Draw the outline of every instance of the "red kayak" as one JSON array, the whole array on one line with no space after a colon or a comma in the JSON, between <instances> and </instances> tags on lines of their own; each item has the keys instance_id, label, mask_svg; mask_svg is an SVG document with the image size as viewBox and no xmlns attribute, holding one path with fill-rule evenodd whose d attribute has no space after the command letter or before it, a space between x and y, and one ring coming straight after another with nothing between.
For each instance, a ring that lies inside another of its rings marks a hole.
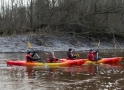
<instances>
[{"instance_id":1,"label":"red kayak","mask_svg":"<svg viewBox=\"0 0 124 90\"><path fill-rule=\"evenodd\" d=\"M43 65L51 67L54 66L68 66L77 65L81 65L85 63L85 60L81 59L82 60L68 60L58 63L49 63L35 62L27 62L23 60L15 60L17 61L11 60L6 60L6 64L9 66L14 66L12 65L19 66L45 66Z\"/></svg>"},{"instance_id":2,"label":"red kayak","mask_svg":"<svg viewBox=\"0 0 124 90\"><path fill-rule=\"evenodd\" d=\"M82 65L86 63L89 64L93 64L97 63L93 61L89 61L88 59L78 59L74 60L60 59L61 62L57 63L49 63L35 62L27 62L23 60L15 60L17 61L10 60L6 60L6 64L9 65L13 66L11 65L24 66L44 66L44 65L52 67L53 66L67 66L78 65ZM109 63L107 64L113 63L117 63L121 61L123 57L114 57L110 58L103 58L96 62L99 63Z\"/></svg>"},{"instance_id":3,"label":"red kayak","mask_svg":"<svg viewBox=\"0 0 124 90\"><path fill-rule=\"evenodd\" d=\"M85 64L83 63L89 64L102 63L106 64L117 63L121 61L123 57L112 57L110 58L103 58L97 61L98 62L87 60L89 59L81 59L71 60L63 59L59 59L70 63L73 63L73 65L80 65ZM84 62L82 62L84 63L80 62L80 60L84 60Z\"/></svg>"},{"instance_id":4,"label":"red kayak","mask_svg":"<svg viewBox=\"0 0 124 90\"><path fill-rule=\"evenodd\" d=\"M102 63L106 64L109 63L107 64L112 63L117 63L121 61L123 57L113 57L111 58L103 58L100 60L98 60L98 63Z\"/></svg>"}]
</instances>

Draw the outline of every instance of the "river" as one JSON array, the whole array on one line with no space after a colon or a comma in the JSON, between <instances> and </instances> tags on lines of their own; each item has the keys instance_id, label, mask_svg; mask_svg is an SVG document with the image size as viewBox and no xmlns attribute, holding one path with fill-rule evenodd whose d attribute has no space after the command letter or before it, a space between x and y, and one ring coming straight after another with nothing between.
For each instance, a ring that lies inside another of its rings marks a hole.
<instances>
[{"instance_id":1,"label":"river","mask_svg":"<svg viewBox=\"0 0 124 90\"><path fill-rule=\"evenodd\" d=\"M5 62L5 60L11 59L14 60L23 60L23 57L25 53L0 53L0 90L92 90L124 90L124 63L123 59L120 63L116 64L100 64L88 66L86 65L70 67L50 68L45 66L43 67L33 67L13 66L7 66ZM124 57L123 51L104 51L106 52L101 52L98 54L102 57L107 57L122 56ZM65 58L66 56L66 52L55 52L55 55L59 58ZM86 52L78 52L78 53L80 56L80 58L86 58ZM44 53L44 52L40 53L39 54L44 61L47 56Z\"/></svg>"}]
</instances>

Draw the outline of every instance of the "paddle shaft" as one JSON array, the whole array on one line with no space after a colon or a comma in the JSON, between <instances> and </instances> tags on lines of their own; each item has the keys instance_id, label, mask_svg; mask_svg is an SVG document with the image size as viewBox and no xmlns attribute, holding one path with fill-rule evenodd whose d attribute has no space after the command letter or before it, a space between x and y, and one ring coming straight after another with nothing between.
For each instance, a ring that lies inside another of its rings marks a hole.
<instances>
[{"instance_id":1,"label":"paddle shaft","mask_svg":"<svg viewBox=\"0 0 124 90\"><path fill-rule=\"evenodd\" d=\"M34 51L35 51L32 46L30 42L28 42L28 46ZM40 58L38 54L36 53L35 53L38 58ZM42 63L46 66L47 66L45 62Z\"/></svg>"},{"instance_id":2,"label":"paddle shaft","mask_svg":"<svg viewBox=\"0 0 124 90\"><path fill-rule=\"evenodd\" d=\"M100 40L99 39L98 46L98 51L99 51ZM97 59L99 59L99 54L97 51Z\"/></svg>"},{"instance_id":3,"label":"paddle shaft","mask_svg":"<svg viewBox=\"0 0 124 90\"><path fill-rule=\"evenodd\" d=\"M38 58L42 58L36 53L35 53ZM47 66L45 62L44 63L42 59L42 61L45 66ZM35 51L32 47L31 49L34 51Z\"/></svg>"},{"instance_id":4,"label":"paddle shaft","mask_svg":"<svg viewBox=\"0 0 124 90\"><path fill-rule=\"evenodd\" d=\"M38 58L40 58L40 56L36 53L35 53ZM34 51L35 51L32 47L31 49Z\"/></svg>"},{"instance_id":5,"label":"paddle shaft","mask_svg":"<svg viewBox=\"0 0 124 90\"><path fill-rule=\"evenodd\" d=\"M28 46L34 51L35 51L32 46L30 42L28 42ZM36 53L35 53L38 58L40 58L38 54Z\"/></svg>"},{"instance_id":6,"label":"paddle shaft","mask_svg":"<svg viewBox=\"0 0 124 90\"><path fill-rule=\"evenodd\" d=\"M97 51L97 60L99 57L99 53ZM98 48L98 50L99 50L99 49Z\"/></svg>"}]
</instances>

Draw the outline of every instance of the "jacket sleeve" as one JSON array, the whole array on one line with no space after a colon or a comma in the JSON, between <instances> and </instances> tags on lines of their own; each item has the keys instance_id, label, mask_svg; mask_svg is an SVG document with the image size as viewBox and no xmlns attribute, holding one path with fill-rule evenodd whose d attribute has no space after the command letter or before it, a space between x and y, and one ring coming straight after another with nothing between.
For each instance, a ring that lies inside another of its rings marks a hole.
<instances>
[{"instance_id":1,"label":"jacket sleeve","mask_svg":"<svg viewBox=\"0 0 124 90\"><path fill-rule=\"evenodd\" d=\"M95 55L97 52L97 51L92 53Z\"/></svg>"},{"instance_id":2,"label":"jacket sleeve","mask_svg":"<svg viewBox=\"0 0 124 90\"><path fill-rule=\"evenodd\" d=\"M39 59L34 59L30 57L27 57L28 60L34 60L32 61L41 60Z\"/></svg>"},{"instance_id":3,"label":"jacket sleeve","mask_svg":"<svg viewBox=\"0 0 124 90\"><path fill-rule=\"evenodd\" d=\"M33 58L36 52L34 51L32 55L31 55Z\"/></svg>"}]
</instances>

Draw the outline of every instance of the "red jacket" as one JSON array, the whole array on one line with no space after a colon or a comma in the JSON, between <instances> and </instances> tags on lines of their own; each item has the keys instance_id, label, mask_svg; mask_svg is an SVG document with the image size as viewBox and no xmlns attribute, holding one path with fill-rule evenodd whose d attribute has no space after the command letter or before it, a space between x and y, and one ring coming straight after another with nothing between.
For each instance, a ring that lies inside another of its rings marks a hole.
<instances>
[{"instance_id":1,"label":"red jacket","mask_svg":"<svg viewBox=\"0 0 124 90\"><path fill-rule=\"evenodd\" d=\"M87 57L88 60L94 61L94 57L97 52L88 52Z\"/></svg>"},{"instance_id":2,"label":"red jacket","mask_svg":"<svg viewBox=\"0 0 124 90\"><path fill-rule=\"evenodd\" d=\"M24 58L27 62L32 62L32 60L30 60L26 57L31 57L32 58L30 54L26 54Z\"/></svg>"}]
</instances>

